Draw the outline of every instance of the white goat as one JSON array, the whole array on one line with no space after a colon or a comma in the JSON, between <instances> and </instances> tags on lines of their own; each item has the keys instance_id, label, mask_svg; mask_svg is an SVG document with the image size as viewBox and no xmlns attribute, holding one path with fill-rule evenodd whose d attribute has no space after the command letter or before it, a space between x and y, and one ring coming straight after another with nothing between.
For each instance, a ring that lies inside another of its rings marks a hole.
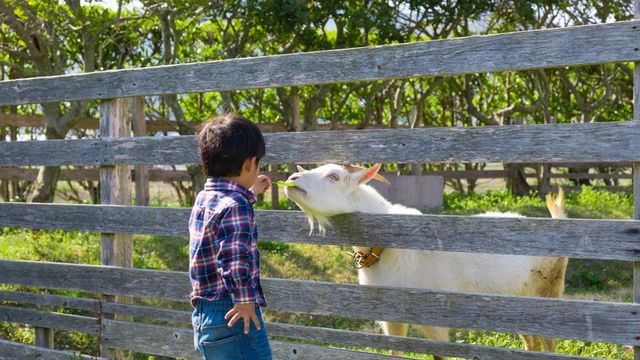
<instances>
[{"instance_id":1,"label":"white goat","mask_svg":"<svg viewBox=\"0 0 640 360\"><path fill-rule=\"evenodd\" d=\"M452 291L546 297L562 297L567 259L563 258L450 252L394 249L385 249L377 263L370 267L358 269L359 284L447 290ZM285 188L285 193L307 214L312 231L316 221L321 232L330 225L329 217L340 214L354 212L392 214L422 214L418 210L391 203L366 183L372 179L383 180L378 173L380 163L368 169L334 164L329 164L307 171L298 165L299 172L292 174L287 181L295 186ZM522 336L527 350L555 351L555 339L530 336ZM447 328L428 326L418 326L424 336L431 339L449 341L449 332ZM409 324L390 322L381 322L384 333L388 335L406 336ZM555 202L551 196L547 196L547 205L553 218L566 218L562 206L562 193ZM487 213L479 216L508 217L523 217L514 213ZM369 251L364 248L355 248L356 251Z\"/></svg>"}]
</instances>

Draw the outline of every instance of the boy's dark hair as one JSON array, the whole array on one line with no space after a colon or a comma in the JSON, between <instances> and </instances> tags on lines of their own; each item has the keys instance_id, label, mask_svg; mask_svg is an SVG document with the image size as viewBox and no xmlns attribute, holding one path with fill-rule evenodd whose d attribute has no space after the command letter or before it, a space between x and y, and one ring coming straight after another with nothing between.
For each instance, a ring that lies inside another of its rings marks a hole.
<instances>
[{"instance_id":1,"label":"boy's dark hair","mask_svg":"<svg viewBox=\"0 0 640 360\"><path fill-rule=\"evenodd\" d=\"M231 114L226 114L217 117L205 123L199 133L199 150L204 172L207 177L226 177L239 176L246 159L255 157L259 160L266 154L265 143L262 133L256 125L245 118Z\"/></svg>"}]
</instances>

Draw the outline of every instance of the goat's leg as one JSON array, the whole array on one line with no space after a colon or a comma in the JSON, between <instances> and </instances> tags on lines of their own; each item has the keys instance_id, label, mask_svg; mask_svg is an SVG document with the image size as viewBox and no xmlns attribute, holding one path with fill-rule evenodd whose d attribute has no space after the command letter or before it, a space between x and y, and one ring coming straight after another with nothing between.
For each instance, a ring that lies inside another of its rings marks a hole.
<instances>
[{"instance_id":1,"label":"goat's leg","mask_svg":"<svg viewBox=\"0 0 640 360\"><path fill-rule=\"evenodd\" d=\"M537 336L527 335L520 335L524 342L525 346L525 350L530 351L542 351L542 345L541 338Z\"/></svg>"},{"instance_id":2,"label":"goat's leg","mask_svg":"<svg viewBox=\"0 0 640 360\"><path fill-rule=\"evenodd\" d=\"M555 352L556 348L557 342L555 338L541 337L544 347L544 351L549 352Z\"/></svg>"},{"instance_id":3,"label":"goat's leg","mask_svg":"<svg viewBox=\"0 0 640 360\"><path fill-rule=\"evenodd\" d=\"M450 341L449 334L449 328L422 325L418 325L420 326L416 326L425 338L433 340L442 341ZM434 360L446 360L447 358L443 356L433 355Z\"/></svg>"},{"instance_id":4,"label":"goat's leg","mask_svg":"<svg viewBox=\"0 0 640 360\"><path fill-rule=\"evenodd\" d=\"M408 328L408 324L404 323L388 322L381 322L382 329L386 335L400 336L405 337L407 336ZM391 353L394 356L401 356L403 351L392 350Z\"/></svg>"},{"instance_id":5,"label":"goat's leg","mask_svg":"<svg viewBox=\"0 0 640 360\"><path fill-rule=\"evenodd\" d=\"M564 290L566 267L567 269L567 258L556 258L549 262L550 265L542 276L542 282L539 278L534 279L539 281L536 296L551 298L562 298ZM555 352L556 345L556 341L554 338L550 338L537 336L528 336L532 338L533 346L531 349L527 348L527 350L540 351ZM525 344L527 344L526 336L522 336L525 340Z\"/></svg>"}]
</instances>

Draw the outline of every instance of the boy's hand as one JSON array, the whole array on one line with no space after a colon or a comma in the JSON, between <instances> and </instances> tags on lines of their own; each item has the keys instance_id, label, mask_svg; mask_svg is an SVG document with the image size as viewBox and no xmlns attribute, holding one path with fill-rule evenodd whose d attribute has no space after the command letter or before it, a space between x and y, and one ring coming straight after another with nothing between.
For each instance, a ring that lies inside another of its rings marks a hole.
<instances>
[{"instance_id":1,"label":"boy's hand","mask_svg":"<svg viewBox=\"0 0 640 360\"><path fill-rule=\"evenodd\" d=\"M268 176L264 175L259 175L255 183L251 188L252 192L257 195L261 194L262 193L271 186L271 180Z\"/></svg>"},{"instance_id":2,"label":"boy's hand","mask_svg":"<svg viewBox=\"0 0 640 360\"><path fill-rule=\"evenodd\" d=\"M260 330L260 323L255 311L255 303L248 303L244 304L235 304L233 308L225 314L224 319L226 320L230 319L228 323L228 327L232 327L238 320L242 318L244 322L244 333L249 335L250 325L250 321L253 321L255 325L257 330Z\"/></svg>"}]
</instances>

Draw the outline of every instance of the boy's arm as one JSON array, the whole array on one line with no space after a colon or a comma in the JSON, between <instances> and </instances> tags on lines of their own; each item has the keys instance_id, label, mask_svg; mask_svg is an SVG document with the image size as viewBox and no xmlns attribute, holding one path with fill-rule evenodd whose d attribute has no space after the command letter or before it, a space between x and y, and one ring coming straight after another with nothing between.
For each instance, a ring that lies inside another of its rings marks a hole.
<instances>
[{"instance_id":1,"label":"boy's arm","mask_svg":"<svg viewBox=\"0 0 640 360\"><path fill-rule=\"evenodd\" d=\"M264 175L259 175L257 178L255 184L249 189L256 195L258 195L262 193L268 188L271 186L271 180L268 176Z\"/></svg>"},{"instance_id":2,"label":"boy's arm","mask_svg":"<svg viewBox=\"0 0 640 360\"><path fill-rule=\"evenodd\" d=\"M251 244L252 238L252 224L253 210L249 204L238 204L229 208L220 220L219 229L219 237L216 241L217 249L216 260L217 270L221 275L224 283L231 295L234 303L255 303L258 297L255 279L252 278L251 267L255 255L252 247L256 244Z\"/></svg>"}]
</instances>

